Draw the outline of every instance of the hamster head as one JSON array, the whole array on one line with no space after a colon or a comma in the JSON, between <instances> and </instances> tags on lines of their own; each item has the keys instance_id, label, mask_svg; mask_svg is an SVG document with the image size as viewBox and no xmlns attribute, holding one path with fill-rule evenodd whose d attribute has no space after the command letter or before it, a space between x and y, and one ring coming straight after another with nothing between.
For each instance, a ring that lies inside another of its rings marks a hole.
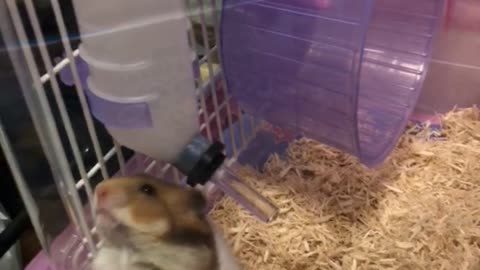
<instances>
[{"instance_id":1,"label":"hamster head","mask_svg":"<svg viewBox=\"0 0 480 270\"><path fill-rule=\"evenodd\" d=\"M97 226L107 230L113 230L120 227L134 233L153 236L159 239L169 237L178 241L185 237L196 235L209 235L210 229L205 214L206 201L204 197L199 191L166 183L150 176L133 176L110 179L102 182L95 188L95 205Z\"/></svg>"}]
</instances>

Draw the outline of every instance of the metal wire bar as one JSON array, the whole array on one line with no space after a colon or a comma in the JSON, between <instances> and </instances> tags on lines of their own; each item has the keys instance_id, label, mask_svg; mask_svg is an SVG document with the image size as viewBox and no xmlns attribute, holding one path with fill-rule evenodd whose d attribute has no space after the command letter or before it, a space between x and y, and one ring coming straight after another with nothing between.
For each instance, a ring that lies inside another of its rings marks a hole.
<instances>
[{"instance_id":1,"label":"metal wire bar","mask_svg":"<svg viewBox=\"0 0 480 270\"><path fill-rule=\"evenodd\" d=\"M87 173L87 177L90 178L97 173L100 169L100 163L96 163ZM103 158L103 162L105 163L106 162L115 155L116 151L114 147L112 148L111 148ZM84 186L84 179L82 178L76 182L76 188L79 189Z\"/></svg>"},{"instance_id":2,"label":"metal wire bar","mask_svg":"<svg viewBox=\"0 0 480 270\"><path fill-rule=\"evenodd\" d=\"M125 159L123 155L121 146L116 140L112 138L114 143L114 147L117 158L119 164L120 170L121 175L124 176L126 175Z\"/></svg>"},{"instance_id":3,"label":"metal wire bar","mask_svg":"<svg viewBox=\"0 0 480 270\"><path fill-rule=\"evenodd\" d=\"M207 51L207 60L208 58L207 65L208 68L209 80L213 83L210 85L211 89L211 93L213 101L213 105L216 115L216 122L218 130L220 141L225 144L224 137L222 131L222 127L219 110L218 99L215 86L217 86L212 82L214 81L213 74L213 67L212 62L213 62L211 54L210 43L208 39L208 34L206 26L205 11L202 0L198 0L198 4L200 5L200 19L204 46Z\"/></svg>"},{"instance_id":4,"label":"metal wire bar","mask_svg":"<svg viewBox=\"0 0 480 270\"><path fill-rule=\"evenodd\" d=\"M174 167L170 164L167 164L163 167L162 168L160 172L160 174L161 172L160 177L164 177L166 173L167 173L169 169L173 168Z\"/></svg>"},{"instance_id":5,"label":"metal wire bar","mask_svg":"<svg viewBox=\"0 0 480 270\"><path fill-rule=\"evenodd\" d=\"M147 165L146 169L143 171L146 173L148 173L156 166L157 162L158 161L154 160L148 165Z\"/></svg>"},{"instance_id":6,"label":"metal wire bar","mask_svg":"<svg viewBox=\"0 0 480 270\"><path fill-rule=\"evenodd\" d=\"M219 32L218 26L220 22L218 19L219 17L219 12L216 7L216 0L211 0L210 3L212 7L212 13L214 29L214 33L215 39L217 43L210 53L216 52L218 56L220 63L222 63L220 50L219 49L219 36L218 32ZM232 117L232 112L230 102L228 102L226 107L227 113L227 119L229 127L230 140L233 150L234 155L237 155L237 147L236 143ZM224 98L227 100L230 100L230 98L223 71L220 75L221 77L221 87L224 94ZM240 130L243 130L241 115L239 115ZM201 2L206 0L200 0ZM241 132L242 135L245 132Z\"/></svg>"},{"instance_id":7,"label":"metal wire bar","mask_svg":"<svg viewBox=\"0 0 480 270\"><path fill-rule=\"evenodd\" d=\"M219 0L211 0L214 11L218 14L215 14L214 19L214 23L216 39L217 40L218 56L220 63L224 63L222 61L222 55L220 46L222 44L219 42L220 38L219 28L218 27L220 23L222 14L216 7L217 7L217 1ZM248 139L246 135L244 124L244 116L245 116L240 107L241 106L237 106L238 119L240 132L242 141L241 145L246 145L248 140ZM222 69L221 79L222 81L222 86L226 96L230 94L227 87L225 75ZM252 133L251 132L250 136L254 134ZM252 129L253 131L253 125L252 127L251 131Z\"/></svg>"},{"instance_id":8,"label":"metal wire bar","mask_svg":"<svg viewBox=\"0 0 480 270\"><path fill-rule=\"evenodd\" d=\"M67 67L68 64L69 66L70 61L68 58L64 58L54 66L52 70L54 75L58 74L61 70ZM49 81L51 77L50 74L47 73L45 74L40 77L42 83L45 83ZM79 55L79 49L77 49L73 51L73 55L74 57L78 57Z\"/></svg>"},{"instance_id":9,"label":"metal wire bar","mask_svg":"<svg viewBox=\"0 0 480 270\"><path fill-rule=\"evenodd\" d=\"M31 115L35 115L34 121L40 121L36 123L37 133L42 134L40 137L43 148L52 169L53 176L59 190L60 195L66 206L70 206L73 211L71 217L86 240L89 247L92 251L96 250L92 237L89 233L88 226L84 214L80 198L76 188L58 132L48 101L46 97L43 85L40 80L40 75L24 29L15 0L6 0L8 9L9 9L14 28L18 36L22 51L29 71L32 76L34 86L36 91L26 89L22 89L30 111ZM64 192L65 187L68 192Z\"/></svg>"},{"instance_id":10,"label":"metal wire bar","mask_svg":"<svg viewBox=\"0 0 480 270\"><path fill-rule=\"evenodd\" d=\"M104 179L107 179L109 176L105 165L103 162L103 156L98 139L96 131L94 126L93 121L86 98L83 87L80 80L78 70L74 60L73 51L69 41L68 35L61 10L58 0L51 0L52 7L54 14L55 19L59 30L61 39L71 68L75 86L80 102L84 116L93 146L96 157L100 165L101 172Z\"/></svg>"},{"instance_id":11,"label":"metal wire bar","mask_svg":"<svg viewBox=\"0 0 480 270\"><path fill-rule=\"evenodd\" d=\"M203 129L208 128L211 121L215 119L216 119L217 115L216 112L212 112L214 113L210 114L203 124L200 127L201 132ZM219 111L223 109L230 100L226 100L219 105Z\"/></svg>"},{"instance_id":12,"label":"metal wire bar","mask_svg":"<svg viewBox=\"0 0 480 270\"><path fill-rule=\"evenodd\" d=\"M205 95L204 91L202 91L203 81L200 74L198 81L198 86L196 90L196 94L200 100L201 110L203 111L204 121L207 122L208 117L208 113L206 104ZM190 35L192 49L193 49L195 52L197 48L193 30L193 27L190 27L189 35ZM208 124L206 130L207 134L207 138L211 141L212 141L212 134L211 129L209 125ZM200 70L200 63L198 67Z\"/></svg>"},{"instance_id":13,"label":"metal wire bar","mask_svg":"<svg viewBox=\"0 0 480 270\"><path fill-rule=\"evenodd\" d=\"M198 92L207 93L210 91L211 85L212 83L216 83L217 81L221 79L221 75L220 77L222 71L219 69L215 70L214 71L214 79L213 81L209 79L205 81L203 81L199 87L195 90L198 96Z\"/></svg>"},{"instance_id":14,"label":"metal wire bar","mask_svg":"<svg viewBox=\"0 0 480 270\"><path fill-rule=\"evenodd\" d=\"M200 58L199 62L200 64L207 63L208 59L208 54L206 54ZM212 54L215 53L219 53L217 52L218 50L218 45L212 45L214 46L210 49L209 49Z\"/></svg>"},{"instance_id":15,"label":"metal wire bar","mask_svg":"<svg viewBox=\"0 0 480 270\"><path fill-rule=\"evenodd\" d=\"M64 124L68 139L81 177L86 180L85 183L85 189L90 205L93 205L93 197L92 188L88 178L84 163L82 159L70 118L68 115L58 82L56 76L54 75L52 63L47 49L45 40L41 30L39 22L33 5L32 0L25 0L27 11L40 51L41 56L47 70L47 74L50 76L52 88L59 110L62 121ZM93 210L90 206L91 213L93 214Z\"/></svg>"}]
</instances>

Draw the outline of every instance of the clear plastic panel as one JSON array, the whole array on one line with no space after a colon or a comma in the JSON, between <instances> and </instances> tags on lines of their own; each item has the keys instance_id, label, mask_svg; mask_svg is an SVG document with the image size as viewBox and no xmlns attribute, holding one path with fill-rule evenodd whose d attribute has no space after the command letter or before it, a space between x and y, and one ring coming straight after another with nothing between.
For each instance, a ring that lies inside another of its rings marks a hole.
<instances>
[{"instance_id":1,"label":"clear plastic panel","mask_svg":"<svg viewBox=\"0 0 480 270\"><path fill-rule=\"evenodd\" d=\"M431 116L436 113L444 113L450 110L455 106L462 107L467 107L480 104L480 54L478 53L480 50L480 2L475 0L448 0L446 8L445 14L439 34L435 41L435 45L432 54L432 60L416 110L419 114L426 114Z\"/></svg>"}]
</instances>

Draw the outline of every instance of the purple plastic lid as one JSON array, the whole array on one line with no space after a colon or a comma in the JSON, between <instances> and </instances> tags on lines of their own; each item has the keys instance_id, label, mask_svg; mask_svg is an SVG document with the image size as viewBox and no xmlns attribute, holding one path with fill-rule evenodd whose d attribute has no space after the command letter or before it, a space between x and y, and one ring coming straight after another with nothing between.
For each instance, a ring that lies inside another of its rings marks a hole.
<instances>
[{"instance_id":1,"label":"purple plastic lid","mask_svg":"<svg viewBox=\"0 0 480 270\"><path fill-rule=\"evenodd\" d=\"M133 102L123 103L110 100L100 97L91 91L87 82L89 74L88 64L80 57L76 57L76 65L85 94L87 98L90 110L93 116L107 127L112 128L124 128L128 129L135 128L148 128L152 127L152 120L148 103L142 102ZM71 69L67 68L60 71L60 79L67 85L74 86L74 81Z\"/></svg>"},{"instance_id":2,"label":"purple plastic lid","mask_svg":"<svg viewBox=\"0 0 480 270\"><path fill-rule=\"evenodd\" d=\"M405 126L417 100L427 69L433 40L444 5L444 0L384 0L380 1L366 0L272 0L268 1L236 0L224 0L221 27L221 49L224 72L229 89L247 112L284 128L301 133L359 157L364 164L371 166L381 163L394 147Z\"/></svg>"},{"instance_id":3,"label":"purple plastic lid","mask_svg":"<svg viewBox=\"0 0 480 270\"><path fill-rule=\"evenodd\" d=\"M112 128L125 128L129 129L134 128L151 128L153 124L148 103L142 102L130 103L121 103L108 100L95 95L88 87L85 88L85 93L88 99L89 106L92 114L107 127Z\"/></svg>"}]
</instances>

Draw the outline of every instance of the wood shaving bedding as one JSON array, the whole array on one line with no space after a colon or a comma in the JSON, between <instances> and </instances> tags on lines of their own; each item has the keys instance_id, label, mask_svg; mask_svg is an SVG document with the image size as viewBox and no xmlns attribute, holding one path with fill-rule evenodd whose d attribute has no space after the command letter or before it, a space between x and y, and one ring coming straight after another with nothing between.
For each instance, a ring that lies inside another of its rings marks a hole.
<instances>
[{"instance_id":1,"label":"wood shaving bedding","mask_svg":"<svg viewBox=\"0 0 480 270\"><path fill-rule=\"evenodd\" d=\"M374 169L367 169L353 157L311 140L302 139L292 143L283 159L275 155L271 156L263 173L247 168L241 172L247 182L280 207L280 215L272 222L266 225L251 216L230 199L226 198L219 202L211 213L211 217L224 231L240 261L248 270L381 269L465 269L480 270L480 112L476 107L447 113L442 119L442 140L432 139L429 129L409 128L400 140L397 147L385 163Z\"/></svg>"}]
</instances>

